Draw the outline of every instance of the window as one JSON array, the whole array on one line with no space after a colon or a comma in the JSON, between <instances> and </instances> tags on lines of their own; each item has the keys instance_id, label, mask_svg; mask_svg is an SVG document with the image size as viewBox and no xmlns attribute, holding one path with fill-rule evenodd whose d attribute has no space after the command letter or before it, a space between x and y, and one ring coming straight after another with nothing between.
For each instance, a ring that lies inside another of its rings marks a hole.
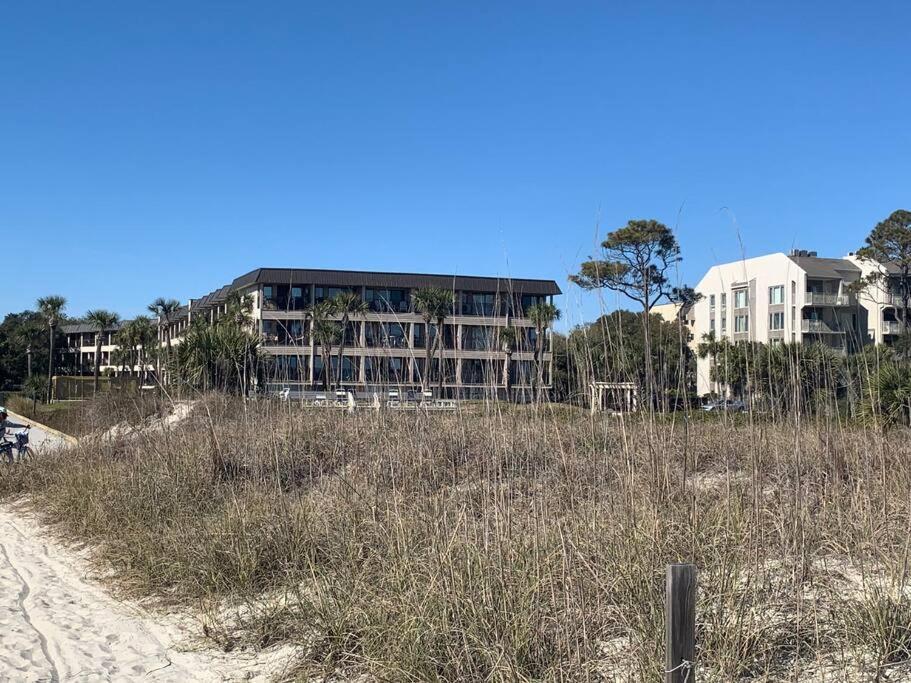
<instances>
[{"instance_id":1,"label":"window","mask_svg":"<svg viewBox=\"0 0 911 683\"><path fill-rule=\"evenodd\" d=\"M710 295L709 301L710 309L715 309L716 297L713 293L712 295Z\"/></svg>"},{"instance_id":2,"label":"window","mask_svg":"<svg viewBox=\"0 0 911 683\"><path fill-rule=\"evenodd\" d=\"M414 335L413 344L413 348L424 348L426 343L425 327L425 323L415 323L413 326L413 331Z\"/></svg>"},{"instance_id":3,"label":"window","mask_svg":"<svg viewBox=\"0 0 911 683\"><path fill-rule=\"evenodd\" d=\"M734 309L740 309L747 308L748 304L748 293L746 289L741 289L739 290L735 290L734 295Z\"/></svg>"},{"instance_id":4,"label":"window","mask_svg":"<svg viewBox=\"0 0 911 683\"><path fill-rule=\"evenodd\" d=\"M468 350L492 350L497 348L495 336L493 327L487 326L471 326L467 325L462 327L462 348Z\"/></svg>"},{"instance_id":5,"label":"window","mask_svg":"<svg viewBox=\"0 0 911 683\"><path fill-rule=\"evenodd\" d=\"M725 292L720 295L720 302L721 306L720 313L720 329L723 335L726 331L727 309L727 296Z\"/></svg>"},{"instance_id":6,"label":"window","mask_svg":"<svg viewBox=\"0 0 911 683\"><path fill-rule=\"evenodd\" d=\"M713 315L710 319L710 332L714 334L716 327L716 321L714 316Z\"/></svg>"},{"instance_id":7,"label":"window","mask_svg":"<svg viewBox=\"0 0 911 683\"><path fill-rule=\"evenodd\" d=\"M275 310L277 307L275 301L275 288L270 285L263 285L263 308L267 310Z\"/></svg>"},{"instance_id":8,"label":"window","mask_svg":"<svg viewBox=\"0 0 911 683\"><path fill-rule=\"evenodd\" d=\"M464 292L461 295L461 315L476 315L491 316L495 314L496 306L496 297L494 293L486 293Z\"/></svg>"},{"instance_id":9,"label":"window","mask_svg":"<svg viewBox=\"0 0 911 683\"><path fill-rule=\"evenodd\" d=\"M784 285L777 285L769 288L769 305L778 305L784 303Z\"/></svg>"},{"instance_id":10,"label":"window","mask_svg":"<svg viewBox=\"0 0 911 683\"><path fill-rule=\"evenodd\" d=\"M347 292L354 292L356 293L354 289L349 287L325 286L317 286L314 288L315 298L315 303L319 303L328 299L332 299L339 294Z\"/></svg>"},{"instance_id":11,"label":"window","mask_svg":"<svg viewBox=\"0 0 911 683\"><path fill-rule=\"evenodd\" d=\"M367 347L405 348L407 345L407 335L404 325L400 323L389 323L367 322L365 332Z\"/></svg>"},{"instance_id":12,"label":"window","mask_svg":"<svg viewBox=\"0 0 911 683\"><path fill-rule=\"evenodd\" d=\"M308 286L294 286L277 284L263 285L263 308L266 310L302 310L308 307L310 302L310 290Z\"/></svg>"},{"instance_id":13,"label":"window","mask_svg":"<svg viewBox=\"0 0 911 683\"><path fill-rule=\"evenodd\" d=\"M473 384L494 385L499 383L498 370L498 366L491 363L478 359L463 359L461 364L462 382L465 384Z\"/></svg>"},{"instance_id":14,"label":"window","mask_svg":"<svg viewBox=\"0 0 911 683\"><path fill-rule=\"evenodd\" d=\"M367 288L365 291L365 301L371 310L379 312L394 312L403 313L409 311L409 292L405 289L389 289Z\"/></svg>"},{"instance_id":15,"label":"window","mask_svg":"<svg viewBox=\"0 0 911 683\"><path fill-rule=\"evenodd\" d=\"M736 315L734 318L734 333L744 333L748 332L748 327L749 319L747 315Z\"/></svg>"},{"instance_id":16,"label":"window","mask_svg":"<svg viewBox=\"0 0 911 683\"><path fill-rule=\"evenodd\" d=\"M780 331L784 329L784 312L774 312L769 314L769 327L770 331Z\"/></svg>"}]
</instances>

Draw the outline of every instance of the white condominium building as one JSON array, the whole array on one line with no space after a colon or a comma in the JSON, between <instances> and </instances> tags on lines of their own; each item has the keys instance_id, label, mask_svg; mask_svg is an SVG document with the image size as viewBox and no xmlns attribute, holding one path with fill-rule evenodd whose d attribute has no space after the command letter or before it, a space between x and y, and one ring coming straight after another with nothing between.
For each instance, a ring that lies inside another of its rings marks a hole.
<instances>
[{"instance_id":1,"label":"white condominium building","mask_svg":"<svg viewBox=\"0 0 911 683\"><path fill-rule=\"evenodd\" d=\"M751 341L772 344L784 341L823 344L843 352L855 349L864 343L875 329L868 327L874 319L863 300L851 292L849 286L861 278L864 271L854 258L837 259L817 257L816 252L796 250L789 254L777 253L711 267L695 288L702 297L693 307L695 323L692 329L694 345L702 341L705 335L737 341ZM697 390L700 395L721 391L710 380L710 358L697 360ZM882 341L874 335L873 340Z\"/></svg>"}]
</instances>

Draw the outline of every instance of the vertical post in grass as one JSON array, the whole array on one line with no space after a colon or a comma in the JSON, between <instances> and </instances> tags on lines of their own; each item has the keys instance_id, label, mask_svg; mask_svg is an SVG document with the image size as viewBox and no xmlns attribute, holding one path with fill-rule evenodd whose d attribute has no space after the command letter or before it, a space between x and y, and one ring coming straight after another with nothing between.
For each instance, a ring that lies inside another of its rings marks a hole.
<instances>
[{"instance_id":1,"label":"vertical post in grass","mask_svg":"<svg viewBox=\"0 0 911 683\"><path fill-rule=\"evenodd\" d=\"M665 683L694 683L696 678L695 665L695 616L697 577L697 570L695 564L673 564L666 567L666 650Z\"/></svg>"}]
</instances>

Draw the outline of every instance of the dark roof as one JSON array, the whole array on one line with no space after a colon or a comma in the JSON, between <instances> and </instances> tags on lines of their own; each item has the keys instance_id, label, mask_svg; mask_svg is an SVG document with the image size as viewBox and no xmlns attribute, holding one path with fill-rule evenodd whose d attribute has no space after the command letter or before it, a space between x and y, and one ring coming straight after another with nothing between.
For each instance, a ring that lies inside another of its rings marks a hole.
<instances>
[{"instance_id":1,"label":"dark roof","mask_svg":"<svg viewBox=\"0 0 911 683\"><path fill-rule=\"evenodd\" d=\"M69 323L60 326L61 331L65 334L70 334L93 333L97 332L97 328L93 325L88 323ZM114 325L115 326L105 328L104 332L110 332L117 331L130 321L121 321Z\"/></svg>"},{"instance_id":2,"label":"dark roof","mask_svg":"<svg viewBox=\"0 0 911 683\"><path fill-rule=\"evenodd\" d=\"M552 280L524 279L440 274L428 274L315 269L284 269L260 268L236 278L230 287L241 288L256 284L306 284L321 285L417 288L432 287L469 291L512 291L519 294L542 295L557 295L562 293L556 282Z\"/></svg>"},{"instance_id":3,"label":"dark roof","mask_svg":"<svg viewBox=\"0 0 911 683\"><path fill-rule=\"evenodd\" d=\"M841 279L847 276L861 276L861 269L848 260L842 259L824 258L809 256L792 256L788 257L805 271L809 277Z\"/></svg>"}]
</instances>

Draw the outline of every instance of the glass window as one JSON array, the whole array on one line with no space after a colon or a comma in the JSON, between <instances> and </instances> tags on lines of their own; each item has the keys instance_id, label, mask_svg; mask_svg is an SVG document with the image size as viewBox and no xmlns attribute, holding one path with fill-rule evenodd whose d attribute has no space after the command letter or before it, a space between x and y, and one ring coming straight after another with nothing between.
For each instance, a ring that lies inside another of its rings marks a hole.
<instances>
[{"instance_id":1,"label":"glass window","mask_svg":"<svg viewBox=\"0 0 911 683\"><path fill-rule=\"evenodd\" d=\"M738 315L734 317L735 324L734 327L734 333L744 333L748 331L748 320L749 320L747 315Z\"/></svg>"},{"instance_id":2,"label":"glass window","mask_svg":"<svg viewBox=\"0 0 911 683\"><path fill-rule=\"evenodd\" d=\"M358 360L356 357L344 355L342 363L342 373L341 382L355 382L359 381L358 370ZM339 360L338 356L333 354L331 358L332 377L337 378Z\"/></svg>"},{"instance_id":3,"label":"glass window","mask_svg":"<svg viewBox=\"0 0 911 683\"><path fill-rule=\"evenodd\" d=\"M769 322L769 329L773 331L779 331L784 329L784 312L774 312L770 313Z\"/></svg>"},{"instance_id":4,"label":"glass window","mask_svg":"<svg viewBox=\"0 0 911 683\"><path fill-rule=\"evenodd\" d=\"M462 383L467 384L472 384L495 385L501 383L497 373L498 364L494 364L480 359L463 359L461 365Z\"/></svg>"},{"instance_id":5,"label":"glass window","mask_svg":"<svg viewBox=\"0 0 911 683\"><path fill-rule=\"evenodd\" d=\"M388 358L376 357L365 357L364 362L365 379L367 382L388 383L400 383L408 381L404 371L406 367L405 360L407 359L392 357Z\"/></svg>"},{"instance_id":6,"label":"glass window","mask_svg":"<svg viewBox=\"0 0 911 683\"><path fill-rule=\"evenodd\" d=\"M416 323L412 325L414 334L413 345L414 348L424 348L426 343L425 327L425 323Z\"/></svg>"},{"instance_id":7,"label":"glass window","mask_svg":"<svg viewBox=\"0 0 911 683\"><path fill-rule=\"evenodd\" d=\"M365 301L371 310L379 312L394 312L403 313L408 312L410 303L409 300L409 291L405 289L396 289L366 288L365 293Z\"/></svg>"},{"instance_id":8,"label":"glass window","mask_svg":"<svg viewBox=\"0 0 911 683\"><path fill-rule=\"evenodd\" d=\"M465 325L462 329L462 348L466 350L494 350L497 348L494 328L490 326Z\"/></svg>"},{"instance_id":9,"label":"glass window","mask_svg":"<svg viewBox=\"0 0 911 683\"><path fill-rule=\"evenodd\" d=\"M407 338L406 329L404 325L400 323L390 323L368 322L365 330L366 346L371 347L398 348L405 348L407 345Z\"/></svg>"},{"instance_id":10,"label":"glass window","mask_svg":"<svg viewBox=\"0 0 911 683\"><path fill-rule=\"evenodd\" d=\"M314 299L315 303L319 303L328 299L331 299L342 293L349 292L355 292L354 288L346 287L321 285L314 287Z\"/></svg>"},{"instance_id":11,"label":"glass window","mask_svg":"<svg viewBox=\"0 0 911 683\"><path fill-rule=\"evenodd\" d=\"M748 293L746 289L743 289L734 291L734 307L739 309L740 308L747 308L748 304Z\"/></svg>"},{"instance_id":12,"label":"glass window","mask_svg":"<svg viewBox=\"0 0 911 683\"><path fill-rule=\"evenodd\" d=\"M463 292L461 295L461 315L474 315L491 316L495 314L496 306L496 297L494 293Z\"/></svg>"},{"instance_id":13,"label":"glass window","mask_svg":"<svg viewBox=\"0 0 911 683\"><path fill-rule=\"evenodd\" d=\"M521 309L520 314L524 317L531 306L546 303L546 297L533 295L521 295Z\"/></svg>"},{"instance_id":14,"label":"glass window","mask_svg":"<svg viewBox=\"0 0 911 683\"><path fill-rule=\"evenodd\" d=\"M534 365L532 361L524 360L514 361L510 364L509 372L510 376L510 383L515 386L528 385L532 384L534 379Z\"/></svg>"},{"instance_id":15,"label":"glass window","mask_svg":"<svg viewBox=\"0 0 911 683\"><path fill-rule=\"evenodd\" d=\"M263 285L263 308L266 310L275 310L277 307L275 301L275 288L271 285Z\"/></svg>"},{"instance_id":16,"label":"glass window","mask_svg":"<svg viewBox=\"0 0 911 683\"><path fill-rule=\"evenodd\" d=\"M722 334L726 332L726 315L725 315L723 310L722 309L722 314L720 318L720 329Z\"/></svg>"},{"instance_id":17,"label":"glass window","mask_svg":"<svg viewBox=\"0 0 911 683\"><path fill-rule=\"evenodd\" d=\"M777 285L769 288L769 303L773 305L784 304L784 285Z\"/></svg>"},{"instance_id":18,"label":"glass window","mask_svg":"<svg viewBox=\"0 0 911 683\"><path fill-rule=\"evenodd\" d=\"M308 345L309 341L308 326L301 320L263 320L263 340L266 345Z\"/></svg>"}]
</instances>

